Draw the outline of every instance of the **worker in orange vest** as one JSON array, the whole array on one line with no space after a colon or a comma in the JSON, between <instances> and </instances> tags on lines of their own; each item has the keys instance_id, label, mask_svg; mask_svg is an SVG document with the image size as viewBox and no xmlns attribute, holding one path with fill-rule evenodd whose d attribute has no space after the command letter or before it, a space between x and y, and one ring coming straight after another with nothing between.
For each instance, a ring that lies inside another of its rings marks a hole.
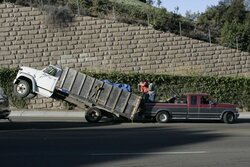
<instances>
[{"instance_id":1,"label":"worker in orange vest","mask_svg":"<svg viewBox=\"0 0 250 167\"><path fill-rule=\"evenodd\" d=\"M146 101L144 102L148 102L149 96L149 92L148 88L149 86L149 82L146 80L143 81L138 84L138 89L142 94L142 98Z\"/></svg>"}]
</instances>

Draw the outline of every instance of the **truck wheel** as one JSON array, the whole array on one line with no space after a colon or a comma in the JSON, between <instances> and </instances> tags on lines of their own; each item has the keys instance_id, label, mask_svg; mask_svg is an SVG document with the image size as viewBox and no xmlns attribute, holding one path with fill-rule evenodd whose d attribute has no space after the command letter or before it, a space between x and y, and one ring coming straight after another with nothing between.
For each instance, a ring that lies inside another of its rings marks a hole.
<instances>
[{"instance_id":1,"label":"truck wheel","mask_svg":"<svg viewBox=\"0 0 250 167\"><path fill-rule=\"evenodd\" d=\"M15 96L20 97L18 98L23 98L27 96L28 96L28 93L29 95L31 89L29 84L28 82L24 80L20 80L20 82L18 82L18 83L14 85L14 92Z\"/></svg>"},{"instance_id":2,"label":"truck wheel","mask_svg":"<svg viewBox=\"0 0 250 167\"><path fill-rule=\"evenodd\" d=\"M230 112L228 112L223 115L223 119L224 123L232 124L235 120L234 114Z\"/></svg>"},{"instance_id":3,"label":"truck wheel","mask_svg":"<svg viewBox=\"0 0 250 167\"><path fill-rule=\"evenodd\" d=\"M156 121L159 123L165 123L169 122L170 117L168 113L166 111L163 111L159 112L156 116Z\"/></svg>"},{"instance_id":4,"label":"truck wheel","mask_svg":"<svg viewBox=\"0 0 250 167\"><path fill-rule=\"evenodd\" d=\"M102 117L102 113L98 108L92 107L86 112L85 119L90 123L95 123L99 121Z\"/></svg>"}]
</instances>

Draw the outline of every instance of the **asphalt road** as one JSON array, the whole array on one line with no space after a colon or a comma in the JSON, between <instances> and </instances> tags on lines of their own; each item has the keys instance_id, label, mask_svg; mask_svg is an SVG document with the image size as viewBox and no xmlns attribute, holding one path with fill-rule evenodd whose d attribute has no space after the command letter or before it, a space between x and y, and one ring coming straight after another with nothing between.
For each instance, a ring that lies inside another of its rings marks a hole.
<instances>
[{"instance_id":1,"label":"asphalt road","mask_svg":"<svg viewBox=\"0 0 250 167\"><path fill-rule=\"evenodd\" d=\"M224 166L231 167L249 167L250 161L250 119L241 119L235 124L226 124L214 121L210 122L175 122L166 124L150 123L104 123L90 124L77 119L67 120L67 121L62 118L54 119L44 118L21 118L15 117L11 123L4 120L0 120L0 141L1 145L0 154L0 166L48 167L52 166L69 167L148 167L161 167L165 166L174 167L220 167Z\"/></svg>"}]
</instances>

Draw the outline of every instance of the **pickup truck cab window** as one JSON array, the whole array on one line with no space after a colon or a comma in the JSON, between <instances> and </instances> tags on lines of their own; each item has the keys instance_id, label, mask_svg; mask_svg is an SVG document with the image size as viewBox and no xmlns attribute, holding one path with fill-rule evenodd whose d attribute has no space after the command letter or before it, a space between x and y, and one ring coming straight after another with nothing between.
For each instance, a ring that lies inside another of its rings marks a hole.
<instances>
[{"instance_id":1,"label":"pickup truck cab window","mask_svg":"<svg viewBox=\"0 0 250 167\"><path fill-rule=\"evenodd\" d=\"M196 105L197 103L197 96L191 96L191 105Z\"/></svg>"},{"instance_id":2,"label":"pickup truck cab window","mask_svg":"<svg viewBox=\"0 0 250 167\"><path fill-rule=\"evenodd\" d=\"M200 100L201 104L210 104L210 100L209 96L201 96L201 102Z\"/></svg>"}]
</instances>

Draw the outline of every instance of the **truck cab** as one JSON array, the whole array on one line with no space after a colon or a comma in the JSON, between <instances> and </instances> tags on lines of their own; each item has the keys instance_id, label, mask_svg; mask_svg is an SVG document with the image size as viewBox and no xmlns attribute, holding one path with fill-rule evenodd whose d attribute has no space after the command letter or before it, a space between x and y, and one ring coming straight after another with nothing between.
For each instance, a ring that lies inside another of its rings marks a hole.
<instances>
[{"instance_id":1,"label":"truck cab","mask_svg":"<svg viewBox=\"0 0 250 167\"><path fill-rule=\"evenodd\" d=\"M46 97L51 97L53 93L57 83L60 77L62 72L61 68L51 65L49 65L49 66L41 70L37 70L29 67L20 67L17 75L15 80L14 81L14 93L17 97L22 98L24 98L29 97L29 98L33 97L38 94L39 94Z\"/></svg>"},{"instance_id":2,"label":"truck cab","mask_svg":"<svg viewBox=\"0 0 250 167\"><path fill-rule=\"evenodd\" d=\"M173 103L167 102L145 103L142 110L143 114L147 117L154 118L157 122L162 123L168 122L172 119L194 119L217 120L221 120L227 123L232 123L238 118L239 114L237 111L236 106L232 104L218 103L210 97L210 95L206 93L189 93L184 95L183 99L176 99Z\"/></svg>"}]
</instances>

